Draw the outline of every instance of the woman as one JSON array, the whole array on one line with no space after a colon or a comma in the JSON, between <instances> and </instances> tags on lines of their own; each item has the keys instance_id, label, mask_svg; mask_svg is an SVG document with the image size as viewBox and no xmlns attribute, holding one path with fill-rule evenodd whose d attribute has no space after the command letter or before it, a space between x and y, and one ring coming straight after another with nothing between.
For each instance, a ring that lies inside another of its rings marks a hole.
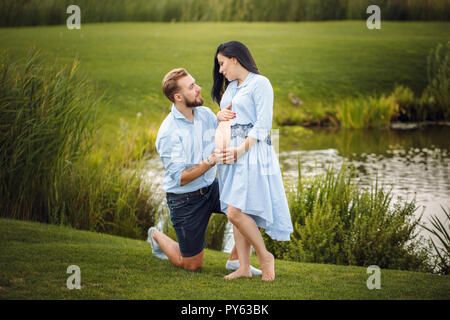
<instances>
[{"instance_id":1,"label":"woman","mask_svg":"<svg viewBox=\"0 0 450 320\"><path fill-rule=\"evenodd\" d=\"M273 104L273 89L268 79L261 75L247 47L238 41L229 41L218 46L214 59L212 98L222 109L218 114L218 121L229 121L229 140L224 143L228 147L224 150L216 149L216 157L223 159L235 158L231 164L218 164L218 176L222 211L227 213L228 219L232 222L235 241L240 263L240 268L225 278L250 277L250 249L252 244L258 257L262 271L262 280L270 281L275 280L274 257L266 248L258 227L264 228L266 233L274 240L289 241L293 229L279 165L269 134L272 126ZM219 123L218 131L227 131L227 126ZM218 132L219 135L226 137L228 133Z\"/></svg>"}]
</instances>

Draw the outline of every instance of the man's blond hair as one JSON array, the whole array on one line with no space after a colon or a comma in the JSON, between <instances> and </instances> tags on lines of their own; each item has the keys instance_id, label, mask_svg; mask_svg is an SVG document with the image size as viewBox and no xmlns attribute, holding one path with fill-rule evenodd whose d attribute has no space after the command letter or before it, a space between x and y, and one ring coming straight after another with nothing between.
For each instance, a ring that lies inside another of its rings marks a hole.
<instances>
[{"instance_id":1,"label":"man's blond hair","mask_svg":"<svg viewBox=\"0 0 450 320\"><path fill-rule=\"evenodd\" d=\"M167 98L172 102L174 102L174 94L178 92L180 88L177 83L178 80L183 77L188 75L188 72L183 68L177 68L168 72L165 76L162 81L162 89Z\"/></svg>"}]
</instances>

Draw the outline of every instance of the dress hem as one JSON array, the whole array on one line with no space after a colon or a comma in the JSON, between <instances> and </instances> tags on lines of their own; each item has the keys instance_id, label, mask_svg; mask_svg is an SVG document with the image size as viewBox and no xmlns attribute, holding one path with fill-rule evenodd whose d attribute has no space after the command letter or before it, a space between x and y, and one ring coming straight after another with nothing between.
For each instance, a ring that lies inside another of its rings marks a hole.
<instances>
[{"instance_id":1,"label":"dress hem","mask_svg":"<svg viewBox=\"0 0 450 320\"><path fill-rule=\"evenodd\" d=\"M279 229L271 228L272 223L270 223L268 227L267 225L263 226L259 225L257 221L254 217L256 217L264 221L265 222L269 222L267 219L259 215L257 215L245 212L245 211L237 206L230 203L228 203L220 199L221 203L227 204L226 205L226 209L230 206L234 207L238 209L243 213L251 217L255 222L258 227L264 229L266 234L270 236L271 239L278 241L290 241L290 235L293 231L294 230L284 231ZM223 212L224 212L226 216L227 212L227 210L223 210L223 206L221 204L222 213Z\"/></svg>"}]
</instances>

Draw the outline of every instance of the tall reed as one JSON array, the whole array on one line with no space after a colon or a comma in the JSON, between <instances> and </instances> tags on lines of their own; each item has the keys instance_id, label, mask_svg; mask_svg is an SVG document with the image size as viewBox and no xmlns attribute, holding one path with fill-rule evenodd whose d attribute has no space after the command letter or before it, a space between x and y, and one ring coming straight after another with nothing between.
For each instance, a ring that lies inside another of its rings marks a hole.
<instances>
[{"instance_id":1,"label":"tall reed","mask_svg":"<svg viewBox=\"0 0 450 320\"><path fill-rule=\"evenodd\" d=\"M69 164L84 156L89 149L95 127L100 98L87 85L86 79L77 76L78 60L74 61L73 65L59 70L54 67L45 67L39 62L38 51L32 49L23 64L13 61L11 56L3 51L0 55L0 124L1 128L0 145L0 174L1 214L20 219L30 219L49 222L50 198L58 198L58 191L54 184Z\"/></svg>"},{"instance_id":2,"label":"tall reed","mask_svg":"<svg viewBox=\"0 0 450 320\"><path fill-rule=\"evenodd\" d=\"M436 237L436 240L431 239L432 244L436 254L434 264L434 270L438 273L446 275L450 275L450 208L445 209L445 208L441 206L445 216L445 221L440 219L435 215L430 218L430 222L432 227L428 227L424 225L421 226L428 231L434 236Z\"/></svg>"},{"instance_id":3,"label":"tall reed","mask_svg":"<svg viewBox=\"0 0 450 320\"><path fill-rule=\"evenodd\" d=\"M322 20L367 19L366 9L369 5L376 4L380 7L384 20L437 20L446 21L450 20L450 5L449 1L399 0L392 1L354 0L248 0L244 1L236 0L98 0L94 1L86 0L79 0L75 3L80 6L82 15L82 23L122 21L158 21L162 22L179 21L315 21ZM0 5L0 26L47 25L64 24L68 16L65 9L74 2L66 0L1 0Z\"/></svg>"},{"instance_id":4,"label":"tall reed","mask_svg":"<svg viewBox=\"0 0 450 320\"><path fill-rule=\"evenodd\" d=\"M447 47L440 43L433 49L431 49L427 59L427 71L428 85L423 95L421 103L428 105L428 107L431 118L441 120L450 121L450 41L447 42Z\"/></svg>"},{"instance_id":5,"label":"tall reed","mask_svg":"<svg viewBox=\"0 0 450 320\"><path fill-rule=\"evenodd\" d=\"M43 64L37 51L31 51L24 62L15 61L9 53L1 52L0 58L0 216L5 217L70 225L74 227L136 238L144 238L148 227L154 224L154 218L158 203L153 202L149 188L143 188L143 175L145 156L153 154L156 132L146 127L143 120L138 118L132 126L123 126L114 143L107 143L99 138L100 123L99 110L107 102L80 73L78 60L69 68L48 67Z\"/></svg>"},{"instance_id":6,"label":"tall reed","mask_svg":"<svg viewBox=\"0 0 450 320\"><path fill-rule=\"evenodd\" d=\"M428 85L419 97L416 98L412 90L402 85L396 86L391 96L398 105L398 112L393 116L393 120L404 121L450 121L450 42L448 42L446 47L440 43L435 47L431 49L427 58L427 73Z\"/></svg>"}]
</instances>

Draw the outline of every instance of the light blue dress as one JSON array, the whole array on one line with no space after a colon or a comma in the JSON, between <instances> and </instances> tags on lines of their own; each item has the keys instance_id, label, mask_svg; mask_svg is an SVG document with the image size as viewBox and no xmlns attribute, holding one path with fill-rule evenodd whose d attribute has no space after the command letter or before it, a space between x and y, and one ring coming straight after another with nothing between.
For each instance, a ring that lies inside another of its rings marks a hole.
<instances>
[{"instance_id":1,"label":"light blue dress","mask_svg":"<svg viewBox=\"0 0 450 320\"><path fill-rule=\"evenodd\" d=\"M259 140L250 149L241 156L235 164L229 165L224 164L218 165L218 177L220 193L221 208L226 214L228 205L238 208L253 218L258 226L264 228L266 233L274 240L289 241L293 228L278 160L269 135L272 127L273 107L273 89L268 78L251 72L238 88L237 80L230 82L222 97L220 105L221 109L232 103L232 110L236 113L236 117L231 120L231 147L237 147L249 136Z\"/></svg>"}]
</instances>

